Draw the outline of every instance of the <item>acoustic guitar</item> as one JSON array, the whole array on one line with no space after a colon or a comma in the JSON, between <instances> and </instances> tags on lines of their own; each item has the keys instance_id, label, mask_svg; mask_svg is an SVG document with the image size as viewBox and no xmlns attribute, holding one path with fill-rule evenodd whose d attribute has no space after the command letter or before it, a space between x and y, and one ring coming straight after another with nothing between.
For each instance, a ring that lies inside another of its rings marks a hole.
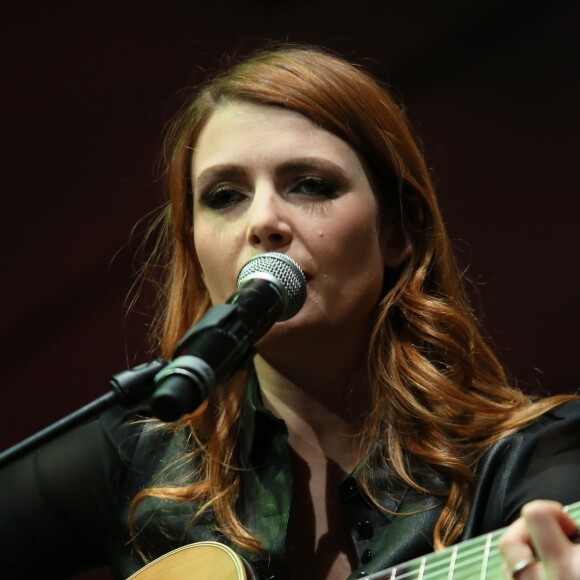
<instances>
[{"instance_id":1,"label":"acoustic guitar","mask_svg":"<svg viewBox=\"0 0 580 580\"><path fill-rule=\"evenodd\" d=\"M505 528L463 542L385 570L365 576L365 580L503 580L502 571L503 559L498 547L498 540ZM130 577L129 580L258 580L251 568L231 548L216 542L200 542L181 547L155 560ZM564 508L575 522L580 524L580 502Z\"/></svg>"},{"instance_id":2,"label":"acoustic guitar","mask_svg":"<svg viewBox=\"0 0 580 580\"><path fill-rule=\"evenodd\" d=\"M127 579L130 580L218 580L258 580L251 568L244 562L242 558L229 547L217 542L208 541L190 544L174 550L154 560Z\"/></svg>"}]
</instances>

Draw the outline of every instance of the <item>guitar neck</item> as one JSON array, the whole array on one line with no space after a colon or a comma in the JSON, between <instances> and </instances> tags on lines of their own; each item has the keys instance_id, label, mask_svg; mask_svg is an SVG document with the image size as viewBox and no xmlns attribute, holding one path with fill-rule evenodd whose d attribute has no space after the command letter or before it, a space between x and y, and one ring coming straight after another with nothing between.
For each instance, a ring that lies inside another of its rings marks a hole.
<instances>
[{"instance_id":1,"label":"guitar neck","mask_svg":"<svg viewBox=\"0 0 580 580\"><path fill-rule=\"evenodd\" d=\"M367 580L499 580L503 579L502 571L503 559L498 547L498 540L505 530L505 528L463 542L426 556L420 557L398 566L367 576ZM580 502L564 508L574 521L580 525Z\"/></svg>"}]
</instances>

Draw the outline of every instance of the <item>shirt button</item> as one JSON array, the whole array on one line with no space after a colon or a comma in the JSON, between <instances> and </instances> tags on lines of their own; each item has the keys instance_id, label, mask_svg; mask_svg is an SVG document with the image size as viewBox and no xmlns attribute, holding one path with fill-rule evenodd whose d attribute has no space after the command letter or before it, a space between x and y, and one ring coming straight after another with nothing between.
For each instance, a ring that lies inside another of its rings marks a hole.
<instances>
[{"instance_id":1,"label":"shirt button","mask_svg":"<svg viewBox=\"0 0 580 580\"><path fill-rule=\"evenodd\" d=\"M362 539L369 539L373 537L374 530L372 525L370 521L366 520L365 521L361 521L357 523L356 527L359 535Z\"/></svg>"},{"instance_id":2,"label":"shirt button","mask_svg":"<svg viewBox=\"0 0 580 580\"><path fill-rule=\"evenodd\" d=\"M340 488L340 495L342 500L347 500L355 495L357 489L357 485L353 479L349 479L342 484Z\"/></svg>"},{"instance_id":3,"label":"shirt button","mask_svg":"<svg viewBox=\"0 0 580 580\"><path fill-rule=\"evenodd\" d=\"M372 558L372 552L370 548L367 548L363 553L361 557L361 560L362 564L365 564L369 562Z\"/></svg>"},{"instance_id":4,"label":"shirt button","mask_svg":"<svg viewBox=\"0 0 580 580\"><path fill-rule=\"evenodd\" d=\"M362 570L358 572L356 576L357 578L361 578L368 575L366 571Z\"/></svg>"}]
</instances>

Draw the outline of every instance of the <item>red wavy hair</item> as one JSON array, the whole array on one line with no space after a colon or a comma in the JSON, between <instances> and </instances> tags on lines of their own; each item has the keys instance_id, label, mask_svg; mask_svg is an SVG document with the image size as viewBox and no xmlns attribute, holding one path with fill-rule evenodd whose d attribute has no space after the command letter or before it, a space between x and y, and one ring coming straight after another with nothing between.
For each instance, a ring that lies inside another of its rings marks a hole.
<instances>
[{"instance_id":1,"label":"red wavy hair","mask_svg":"<svg viewBox=\"0 0 580 580\"><path fill-rule=\"evenodd\" d=\"M395 280L380 303L369 349L369 375L372 379L373 410L362 426L358 456L363 463L358 480L372 499L375 493L369 482L372 469L385 460L404 483L423 491L410 466L412 460L450 474L445 506L434 531L435 548L452 543L463 530L470 505L476 462L491 445L567 398L557 397L534 402L508 383L503 369L483 338L464 291L464 283L443 224L429 171L404 115L385 88L360 68L320 49L305 47L283 47L258 53L210 81L182 111L168 131L165 147L170 202L165 215L165 247L169 254L167 292L163 298L161 344L164 355L170 357L179 338L209 307L209 299L201 278L192 235L192 195L189 180L192 155L198 135L214 110L225 102L239 101L278 106L297 112L345 141L360 154L371 174L381 210L395 211L413 252L397 273L390 273ZM202 510L211 506L225 535L245 549L258 549L260 544L238 520L233 507L239 490L235 451L244 386L243 377L236 377L225 398L223 388L217 388L204 405L173 428L193 433L199 444L193 452L198 464L195 484L148 488L135 497L132 510L146 497L199 502ZM384 449L376 450L378 439L386 442Z\"/></svg>"}]
</instances>

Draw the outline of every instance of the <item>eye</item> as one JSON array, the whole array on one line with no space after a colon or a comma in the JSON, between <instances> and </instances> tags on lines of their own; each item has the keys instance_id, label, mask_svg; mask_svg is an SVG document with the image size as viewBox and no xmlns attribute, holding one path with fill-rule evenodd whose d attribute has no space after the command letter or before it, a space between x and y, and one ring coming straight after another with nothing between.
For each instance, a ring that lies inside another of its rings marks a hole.
<instances>
[{"instance_id":1,"label":"eye","mask_svg":"<svg viewBox=\"0 0 580 580\"><path fill-rule=\"evenodd\" d=\"M203 191L200 195L200 202L203 206L216 211L225 210L234 206L241 202L246 198L245 194L237 189L233 186L228 184L222 184Z\"/></svg>"},{"instance_id":2,"label":"eye","mask_svg":"<svg viewBox=\"0 0 580 580\"><path fill-rule=\"evenodd\" d=\"M308 196L326 198L331 199L337 197L338 186L335 182L329 179L316 176L308 176L298 180L292 188L293 192Z\"/></svg>"}]
</instances>

